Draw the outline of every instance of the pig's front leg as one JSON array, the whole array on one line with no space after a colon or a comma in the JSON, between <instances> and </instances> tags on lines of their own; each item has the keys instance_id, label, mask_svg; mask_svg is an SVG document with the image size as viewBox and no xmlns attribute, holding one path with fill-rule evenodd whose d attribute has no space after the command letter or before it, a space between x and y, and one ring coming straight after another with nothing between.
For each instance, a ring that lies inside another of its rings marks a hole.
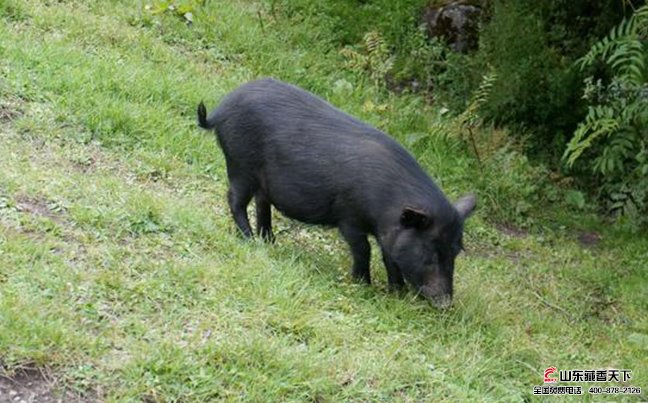
<instances>
[{"instance_id":1,"label":"pig's front leg","mask_svg":"<svg viewBox=\"0 0 648 403\"><path fill-rule=\"evenodd\" d=\"M370 245L367 239L367 234L356 227L347 223L340 225L339 229L342 235L350 247L353 258L353 265L351 273L354 279L369 284L371 283L370 272Z\"/></svg>"},{"instance_id":2,"label":"pig's front leg","mask_svg":"<svg viewBox=\"0 0 648 403\"><path fill-rule=\"evenodd\" d=\"M394 291L402 289L405 283L401 272L397 265L391 259L385 249L381 247L381 249L383 260L387 273L389 289Z\"/></svg>"}]
</instances>

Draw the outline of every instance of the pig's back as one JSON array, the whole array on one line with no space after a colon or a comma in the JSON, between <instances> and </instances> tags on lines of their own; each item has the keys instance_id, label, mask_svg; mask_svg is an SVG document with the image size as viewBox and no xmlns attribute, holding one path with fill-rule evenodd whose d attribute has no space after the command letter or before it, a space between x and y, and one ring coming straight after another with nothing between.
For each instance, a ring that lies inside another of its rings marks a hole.
<instances>
[{"instance_id":1,"label":"pig's back","mask_svg":"<svg viewBox=\"0 0 648 403\"><path fill-rule=\"evenodd\" d=\"M262 189L273 204L286 215L307 222L332 225L351 216L360 221L373 221L388 199L397 204L397 198L418 197L421 192L441 193L412 156L389 136L334 107L322 99L294 86L271 79L263 79L243 85L225 98L219 108L223 116L217 127L221 143L226 153L256 174Z\"/></svg>"}]
</instances>

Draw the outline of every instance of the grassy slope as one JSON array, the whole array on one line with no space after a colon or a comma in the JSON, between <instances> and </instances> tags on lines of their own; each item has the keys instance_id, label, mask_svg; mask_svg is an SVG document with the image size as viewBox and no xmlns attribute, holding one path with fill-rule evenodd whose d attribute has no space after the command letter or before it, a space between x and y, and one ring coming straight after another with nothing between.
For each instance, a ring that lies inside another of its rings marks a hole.
<instances>
[{"instance_id":1,"label":"grassy slope","mask_svg":"<svg viewBox=\"0 0 648 403\"><path fill-rule=\"evenodd\" d=\"M155 16L129 3L33 1L0 1L3 17L0 30L0 358L7 372L22 365L52 368L62 384L110 400L206 400L217 398L268 400L519 400L529 396L546 368L628 368L634 370L633 385L648 387L647 239L599 226L604 241L594 250L580 248L568 227L586 228L590 217L553 214L538 223L528 237L505 236L485 220L488 210L481 210L467 227L467 254L458 260L456 307L440 314L412 295L388 295L379 256L374 252L375 286L353 285L345 275L350 259L335 233L304 227L277 216L279 240L276 246L243 242L235 235L223 201L226 183L222 156L211 138L195 129L194 107L201 98L212 104L238 84L260 75L272 75L301 84L389 132L417 149L419 158L453 197L470 188L477 173L458 143L439 134L445 126L436 113L414 97L391 95L342 73L334 53L316 42L314 26L277 23L253 2L215 2L196 12L192 28L173 15ZM509 166L499 165L477 185L480 193L488 194L489 181L515 181L497 174ZM352 90L332 90L341 77L352 83Z\"/></svg>"}]
</instances>

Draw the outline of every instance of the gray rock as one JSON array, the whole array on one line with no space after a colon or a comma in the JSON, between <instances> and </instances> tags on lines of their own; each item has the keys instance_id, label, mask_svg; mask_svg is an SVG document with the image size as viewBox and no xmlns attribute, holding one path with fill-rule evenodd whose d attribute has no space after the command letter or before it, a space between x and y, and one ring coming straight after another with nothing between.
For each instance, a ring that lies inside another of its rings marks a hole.
<instances>
[{"instance_id":1,"label":"gray rock","mask_svg":"<svg viewBox=\"0 0 648 403\"><path fill-rule=\"evenodd\" d=\"M423 20L425 24L429 37L441 37L445 39L453 51L464 53L477 49L479 37L479 26L482 10L479 6L465 3L460 1L457 1L441 6L437 4L426 7L423 13Z\"/></svg>"}]
</instances>

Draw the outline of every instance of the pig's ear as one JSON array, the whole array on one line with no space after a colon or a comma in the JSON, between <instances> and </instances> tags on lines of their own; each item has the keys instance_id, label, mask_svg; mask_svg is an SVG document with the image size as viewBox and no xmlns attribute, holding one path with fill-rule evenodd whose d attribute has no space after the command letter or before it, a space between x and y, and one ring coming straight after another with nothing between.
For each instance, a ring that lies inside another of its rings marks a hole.
<instances>
[{"instance_id":1,"label":"pig's ear","mask_svg":"<svg viewBox=\"0 0 648 403\"><path fill-rule=\"evenodd\" d=\"M407 228L425 229L425 228L429 227L432 221L431 217L426 213L424 211L408 207L405 207L401 215L400 219L401 225Z\"/></svg>"},{"instance_id":2,"label":"pig's ear","mask_svg":"<svg viewBox=\"0 0 648 403\"><path fill-rule=\"evenodd\" d=\"M454 205L459 214L464 220L469 217L472 213L476 205L476 198L474 194L469 194L464 196L455 202Z\"/></svg>"}]
</instances>

